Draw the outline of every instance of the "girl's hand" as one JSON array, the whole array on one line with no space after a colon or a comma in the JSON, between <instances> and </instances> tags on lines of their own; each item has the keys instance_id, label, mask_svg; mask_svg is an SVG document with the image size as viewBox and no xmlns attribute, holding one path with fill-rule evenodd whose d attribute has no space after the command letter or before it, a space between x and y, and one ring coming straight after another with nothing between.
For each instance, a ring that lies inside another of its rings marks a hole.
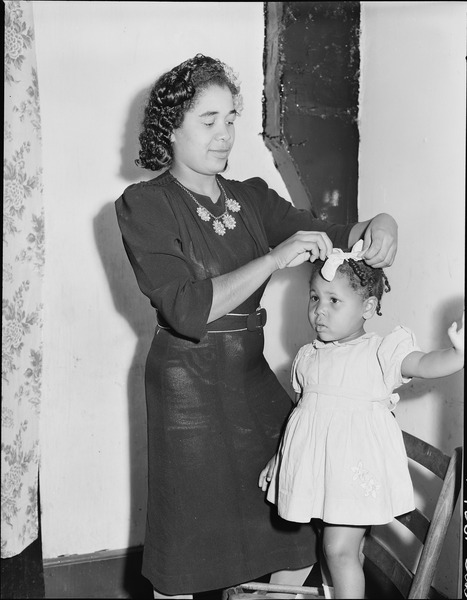
<instances>
[{"instance_id":1,"label":"girl's hand","mask_svg":"<svg viewBox=\"0 0 467 600\"><path fill-rule=\"evenodd\" d=\"M261 471L258 482L258 486L264 491L267 489L271 480L276 460L275 454L268 462L265 468Z\"/></svg>"},{"instance_id":2,"label":"girl's hand","mask_svg":"<svg viewBox=\"0 0 467 600\"><path fill-rule=\"evenodd\" d=\"M461 325L459 328L457 328L457 323L455 322L452 323L447 332L450 340L455 350L459 353L464 354L464 325L465 309L462 314Z\"/></svg>"},{"instance_id":3,"label":"girl's hand","mask_svg":"<svg viewBox=\"0 0 467 600\"><path fill-rule=\"evenodd\" d=\"M333 247L330 239L325 232L319 232L299 231L270 251L270 254L275 260L278 269L297 266L309 260L312 262L319 258L324 261L327 255L331 253Z\"/></svg>"},{"instance_id":4,"label":"girl's hand","mask_svg":"<svg viewBox=\"0 0 467 600\"><path fill-rule=\"evenodd\" d=\"M375 216L369 223L364 233L363 258L367 264L375 268L383 268L392 265L397 251L398 227L396 221L388 214L382 213Z\"/></svg>"}]
</instances>

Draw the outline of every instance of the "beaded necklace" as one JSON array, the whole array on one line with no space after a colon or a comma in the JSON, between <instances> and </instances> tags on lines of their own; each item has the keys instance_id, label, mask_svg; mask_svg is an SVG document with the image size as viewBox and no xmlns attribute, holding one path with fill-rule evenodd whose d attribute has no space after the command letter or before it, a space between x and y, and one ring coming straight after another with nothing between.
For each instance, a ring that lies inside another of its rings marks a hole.
<instances>
[{"instance_id":1,"label":"beaded necklace","mask_svg":"<svg viewBox=\"0 0 467 600\"><path fill-rule=\"evenodd\" d=\"M216 233L221 236L225 235L227 229L234 229L236 226L236 221L234 217L230 212L238 212L241 208L240 204L235 200L227 197L225 190L218 179L216 180L224 196L226 209L224 213L218 217L214 215L199 203L195 196L177 180L174 181L193 199L197 206L196 211L201 220L208 222L213 218L213 228Z\"/></svg>"}]
</instances>

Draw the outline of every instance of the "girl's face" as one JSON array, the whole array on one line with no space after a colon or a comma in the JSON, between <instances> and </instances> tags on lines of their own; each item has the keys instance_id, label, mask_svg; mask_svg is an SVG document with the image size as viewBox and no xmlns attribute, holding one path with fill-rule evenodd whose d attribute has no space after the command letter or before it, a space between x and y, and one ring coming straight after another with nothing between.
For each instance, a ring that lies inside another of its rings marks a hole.
<instances>
[{"instance_id":1,"label":"girl's face","mask_svg":"<svg viewBox=\"0 0 467 600\"><path fill-rule=\"evenodd\" d=\"M191 171L204 175L214 175L225 170L228 157L234 143L235 135L234 123L237 114L235 108L232 94L228 88L212 85L202 92L194 107L186 112L181 126L173 131L171 138L174 152L173 167L174 171L182 171L186 174Z\"/></svg>"},{"instance_id":2,"label":"girl's face","mask_svg":"<svg viewBox=\"0 0 467 600\"><path fill-rule=\"evenodd\" d=\"M310 297L308 313L309 320L319 339L324 342L333 341L348 341L361 336L364 332L364 322L373 315L376 308L376 300L375 296L365 299L351 287L346 276L337 273L333 280L328 283L318 272L314 275L310 287Z\"/></svg>"}]
</instances>

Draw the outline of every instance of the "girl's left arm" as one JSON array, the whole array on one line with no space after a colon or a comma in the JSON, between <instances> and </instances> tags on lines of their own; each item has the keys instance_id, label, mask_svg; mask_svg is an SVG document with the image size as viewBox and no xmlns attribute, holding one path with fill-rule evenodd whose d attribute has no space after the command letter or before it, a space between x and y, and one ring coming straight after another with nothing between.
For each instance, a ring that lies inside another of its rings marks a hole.
<instances>
[{"instance_id":1,"label":"girl's left arm","mask_svg":"<svg viewBox=\"0 0 467 600\"><path fill-rule=\"evenodd\" d=\"M348 244L350 248L360 239L364 239L363 252L364 250L363 258L367 264L375 268L383 268L392 265L397 252L398 234L398 225L392 216L386 213L381 213L369 220L355 223L350 233Z\"/></svg>"},{"instance_id":2,"label":"girl's left arm","mask_svg":"<svg viewBox=\"0 0 467 600\"><path fill-rule=\"evenodd\" d=\"M464 367L464 312L463 314L461 324L458 330L456 322L451 325L447 332L452 344L452 348L437 350L426 353L415 351L406 356L402 362L401 367L401 373L405 377L436 378L446 376L454 373L460 370Z\"/></svg>"}]
</instances>

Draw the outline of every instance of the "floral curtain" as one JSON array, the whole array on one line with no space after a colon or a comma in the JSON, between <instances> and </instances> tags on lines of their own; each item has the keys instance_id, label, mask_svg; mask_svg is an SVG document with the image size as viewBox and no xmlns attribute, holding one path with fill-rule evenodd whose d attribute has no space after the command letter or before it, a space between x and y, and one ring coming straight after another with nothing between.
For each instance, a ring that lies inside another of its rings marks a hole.
<instances>
[{"instance_id":1,"label":"floral curtain","mask_svg":"<svg viewBox=\"0 0 467 600\"><path fill-rule=\"evenodd\" d=\"M41 341L42 315L41 297L44 261L44 221L42 195L41 150L41 131L33 20L33 3L5 0L4 73L4 174L2 349L2 415L1 460L1 558L8 558L18 554L38 537L38 521L39 421L41 394L42 345Z\"/></svg>"}]
</instances>

